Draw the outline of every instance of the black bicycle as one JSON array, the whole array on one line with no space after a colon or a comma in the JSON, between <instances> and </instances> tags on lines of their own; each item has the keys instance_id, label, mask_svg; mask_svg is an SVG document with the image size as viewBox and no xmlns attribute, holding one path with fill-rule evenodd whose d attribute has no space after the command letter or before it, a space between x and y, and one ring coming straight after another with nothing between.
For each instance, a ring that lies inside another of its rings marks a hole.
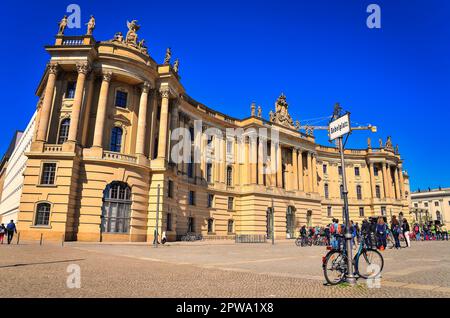
<instances>
[{"instance_id":1,"label":"black bicycle","mask_svg":"<svg viewBox=\"0 0 450 318\"><path fill-rule=\"evenodd\" d=\"M360 243L357 251L353 259L354 275L365 279L378 277L383 269L384 265L384 260L380 252L374 249L366 247L365 241L364 237ZM323 270L326 281L331 285L336 285L344 281L348 274L348 266L345 239L341 235L341 242L344 242L338 249L332 249L324 256L322 261L323 265Z\"/></svg>"}]
</instances>

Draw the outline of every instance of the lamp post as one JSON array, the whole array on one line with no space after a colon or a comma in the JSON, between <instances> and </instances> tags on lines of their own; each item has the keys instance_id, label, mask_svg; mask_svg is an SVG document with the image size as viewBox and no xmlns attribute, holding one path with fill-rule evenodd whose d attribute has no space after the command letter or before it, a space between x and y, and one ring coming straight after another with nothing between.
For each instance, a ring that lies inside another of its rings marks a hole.
<instances>
[{"instance_id":1,"label":"lamp post","mask_svg":"<svg viewBox=\"0 0 450 318\"><path fill-rule=\"evenodd\" d=\"M154 233L154 247L157 248L158 248L158 239L159 233L158 235L159 223L159 214L160 196L160 186L158 183L157 190L157 196L156 215L156 225Z\"/></svg>"}]
</instances>

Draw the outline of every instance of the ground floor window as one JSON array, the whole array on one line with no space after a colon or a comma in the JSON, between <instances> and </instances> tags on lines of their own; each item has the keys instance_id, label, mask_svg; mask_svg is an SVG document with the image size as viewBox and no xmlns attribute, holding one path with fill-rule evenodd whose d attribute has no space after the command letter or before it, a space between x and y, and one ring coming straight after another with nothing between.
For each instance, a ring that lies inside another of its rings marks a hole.
<instances>
[{"instance_id":1,"label":"ground floor window","mask_svg":"<svg viewBox=\"0 0 450 318\"><path fill-rule=\"evenodd\" d=\"M307 227L312 227L312 211L310 210L308 211L307 212L307 220L306 218Z\"/></svg>"},{"instance_id":2,"label":"ground floor window","mask_svg":"<svg viewBox=\"0 0 450 318\"><path fill-rule=\"evenodd\" d=\"M40 226L45 226L49 225L50 211L51 206L50 205L49 203L39 203L37 206L36 217L35 221L35 225Z\"/></svg>"},{"instance_id":3,"label":"ground floor window","mask_svg":"<svg viewBox=\"0 0 450 318\"><path fill-rule=\"evenodd\" d=\"M295 208L291 206L290 205L287 209L286 214L286 228L287 238L295 238Z\"/></svg>"},{"instance_id":4,"label":"ground floor window","mask_svg":"<svg viewBox=\"0 0 450 318\"><path fill-rule=\"evenodd\" d=\"M267 238L271 239L272 237L273 227L272 210L271 208L268 208L266 214L266 234Z\"/></svg>"},{"instance_id":5,"label":"ground floor window","mask_svg":"<svg viewBox=\"0 0 450 318\"><path fill-rule=\"evenodd\" d=\"M214 231L214 220L212 219L208 219L208 233L213 233Z\"/></svg>"},{"instance_id":6,"label":"ground floor window","mask_svg":"<svg viewBox=\"0 0 450 318\"><path fill-rule=\"evenodd\" d=\"M234 220L230 220L232 219L228 220L228 233L230 234L234 233Z\"/></svg>"},{"instance_id":7,"label":"ground floor window","mask_svg":"<svg viewBox=\"0 0 450 318\"><path fill-rule=\"evenodd\" d=\"M188 233L194 233L195 231L195 224L194 219L193 217L189 217L188 220Z\"/></svg>"},{"instance_id":8,"label":"ground floor window","mask_svg":"<svg viewBox=\"0 0 450 318\"><path fill-rule=\"evenodd\" d=\"M109 233L128 233L130 225L131 199L131 189L126 183L118 182L113 182L107 186L104 192L102 220L102 232Z\"/></svg>"}]
</instances>

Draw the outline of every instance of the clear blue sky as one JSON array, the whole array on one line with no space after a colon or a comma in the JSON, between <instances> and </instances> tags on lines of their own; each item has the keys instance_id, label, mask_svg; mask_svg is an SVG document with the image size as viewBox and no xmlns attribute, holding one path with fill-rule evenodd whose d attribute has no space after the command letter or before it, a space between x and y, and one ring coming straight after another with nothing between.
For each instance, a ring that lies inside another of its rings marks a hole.
<instances>
[{"instance_id":1,"label":"clear blue sky","mask_svg":"<svg viewBox=\"0 0 450 318\"><path fill-rule=\"evenodd\" d=\"M75 1L69 2L62 1L2 2L0 25L3 31L0 58L3 63L1 85L2 116L0 120L0 152L4 153L15 129L24 129L35 108L37 98L33 95L49 58L42 46L53 43L58 22L65 13L68 4L75 3L81 5L83 25L93 13L97 21L97 27L94 34L97 40L111 39L116 31L126 32L126 20L137 19L141 25L139 36L146 39L150 53L156 61L162 62L165 48L171 46L174 57L180 57L182 82L189 95L208 106L239 118L248 116L252 100L262 105L266 118L280 92L285 92L289 101L291 115L300 121L329 115L335 102L339 101L344 108L352 112L352 120L362 124L371 123L378 126L379 132L371 136L374 145L378 145L378 139L392 135L393 143L398 143L412 182L412 189L450 185L449 109L450 105L450 0L412 0L367 1L360 0L270 1L122 1ZM382 28L377 30L366 28L366 6L374 2L381 6ZM348 143L349 147L366 147L367 132L355 132ZM328 145L325 133L318 133L318 140ZM69 30L66 34L79 34L85 32L84 25L82 30Z\"/></svg>"}]
</instances>

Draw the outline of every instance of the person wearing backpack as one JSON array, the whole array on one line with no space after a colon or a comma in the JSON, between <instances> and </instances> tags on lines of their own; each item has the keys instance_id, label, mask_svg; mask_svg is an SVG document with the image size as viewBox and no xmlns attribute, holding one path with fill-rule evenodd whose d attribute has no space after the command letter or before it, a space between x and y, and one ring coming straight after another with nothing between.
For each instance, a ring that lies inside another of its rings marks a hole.
<instances>
[{"instance_id":1,"label":"person wearing backpack","mask_svg":"<svg viewBox=\"0 0 450 318\"><path fill-rule=\"evenodd\" d=\"M9 224L8 224L6 228L7 230L7 244L10 244L13 238L15 232L16 233L17 233L17 229L15 224L13 220L11 220Z\"/></svg>"},{"instance_id":2,"label":"person wearing backpack","mask_svg":"<svg viewBox=\"0 0 450 318\"><path fill-rule=\"evenodd\" d=\"M0 241L2 245L4 241L4 237L6 232L6 228L3 223L0 226Z\"/></svg>"},{"instance_id":3,"label":"person wearing backpack","mask_svg":"<svg viewBox=\"0 0 450 318\"><path fill-rule=\"evenodd\" d=\"M366 244L368 248L372 248L372 243L370 231L370 225L366 218L362 222L361 231L361 235L364 240L365 240L365 244Z\"/></svg>"}]
</instances>

